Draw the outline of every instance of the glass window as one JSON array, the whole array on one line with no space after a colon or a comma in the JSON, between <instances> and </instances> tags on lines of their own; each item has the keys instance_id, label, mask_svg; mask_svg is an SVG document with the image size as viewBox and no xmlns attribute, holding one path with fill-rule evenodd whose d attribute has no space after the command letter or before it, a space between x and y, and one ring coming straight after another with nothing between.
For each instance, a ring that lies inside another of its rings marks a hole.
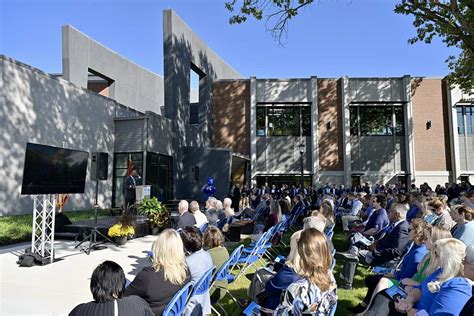
<instances>
[{"instance_id":1,"label":"glass window","mask_svg":"<svg viewBox=\"0 0 474 316\"><path fill-rule=\"evenodd\" d=\"M464 124L463 113L462 108L457 108L457 115L458 133L460 135L464 135Z\"/></svg>"},{"instance_id":2,"label":"glass window","mask_svg":"<svg viewBox=\"0 0 474 316\"><path fill-rule=\"evenodd\" d=\"M389 136L394 135L401 136L405 135L404 124L404 110L402 106L350 106L350 134L353 136ZM393 120L395 116L395 122Z\"/></svg>"},{"instance_id":3,"label":"glass window","mask_svg":"<svg viewBox=\"0 0 474 316\"><path fill-rule=\"evenodd\" d=\"M256 135L259 136L266 136L265 131L266 112L266 108L264 107L258 107L257 110L257 120L256 118L257 124L257 130Z\"/></svg>"},{"instance_id":4,"label":"glass window","mask_svg":"<svg viewBox=\"0 0 474 316\"><path fill-rule=\"evenodd\" d=\"M399 136L403 136L405 135L404 128L404 116L403 107L394 107L395 115L395 135Z\"/></svg>"},{"instance_id":5,"label":"glass window","mask_svg":"<svg viewBox=\"0 0 474 316\"><path fill-rule=\"evenodd\" d=\"M302 136L311 136L311 112L310 107L303 107L299 109L301 109L302 127Z\"/></svg>"},{"instance_id":6,"label":"glass window","mask_svg":"<svg viewBox=\"0 0 474 316\"><path fill-rule=\"evenodd\" d=\"M392 107L359 107L360 131L360 135L373 136L384 136L393 135L392 124Z\"/></svg>"},{"instance_id":7,"label":"glass window","mask_svg":"<svg viewBox=\"0 0 474 316\"><path fill-rule=\"evenodd\" d=\"M268 117L269 117L269 122L270 132L272 136L300 136L299 109L294 108L276 107L270 109Z\"/></svg>"},{"instance_id":8,"label":"glass window","mask_svg":"<svg viewBox=\"0 0 474 316\"><path fill-rule=\"evenodd\" d=\"M473 108L471 107L467 107L465 108L466 110L466 132L468 135L472 135L473 134L472 127L473 129L472 123L473 125L473 117L472 119L473 113Z\"/></svg>"},{"instance_id":9,"label":"glass window","mask_svg":"<svg viewBox=\"0 0 474 316\"><path fill-rule=\"evenodd\" d=\"M350 107L350 135L353 136L358 136L358 107Z\"/></svg>"},{"instance_id":10,"label":"glass window","mask_svg":"<svg viewBox=\"0 0 474 316\"><path fill-rule=\"evenodd\" d=\"M257 122L256 131L257 136L311 136L311 110L310 106L283 106L273 107L269 106L265 107L257 107Z\"/></svg>"}]
</instances>

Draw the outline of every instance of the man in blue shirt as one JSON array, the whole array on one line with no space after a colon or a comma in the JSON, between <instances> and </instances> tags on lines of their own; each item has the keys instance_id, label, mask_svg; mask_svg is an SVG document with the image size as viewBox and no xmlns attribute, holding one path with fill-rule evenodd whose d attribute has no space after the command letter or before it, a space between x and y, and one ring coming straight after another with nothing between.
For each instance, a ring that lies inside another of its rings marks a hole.
<instances>
[{"instance_id":1,"label":"man in blue shirt","mask_svg":"<svg viewBox=\"0 0 474 316\"><path fill-rule=\"evenodd\" d=\"M372 236L376 235L390 223L388 217L387 212L384 207L386 202L384 195L377 195L372 198L372 203L375 210L372 214L368 220L364 230L363 234L367 236Z\"/></svg>"}]
</instances>

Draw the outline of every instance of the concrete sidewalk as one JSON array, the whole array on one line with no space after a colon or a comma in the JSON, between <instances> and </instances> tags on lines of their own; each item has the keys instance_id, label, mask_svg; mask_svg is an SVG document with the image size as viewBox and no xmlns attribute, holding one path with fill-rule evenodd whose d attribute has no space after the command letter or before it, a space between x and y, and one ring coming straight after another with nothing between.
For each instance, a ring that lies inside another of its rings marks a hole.
<instances>
[{"instance_id":1,"label":"concrete sidewalk","mask_svg":"<svg viewBox=\"0 0 474 316\"><path fill-rule=\"evenodd\" d=\"M71 241L55 241L56 258L61 260L45 266L20 267L15 263L28 245L23 244L1 249L0 254L0 315L67 315L77 304L91 301L92 297L89 287L90 278L95 267L104 260L111 260L120 264L129 280L133 280L137 273L145 266L151 264L145 252L149 250L156 236L147 236L129 241L123 246L117 247L106 243L108 249L94 251L87 255L78 249L74 249L75 243Z\"/></svg>"}]
</instances>

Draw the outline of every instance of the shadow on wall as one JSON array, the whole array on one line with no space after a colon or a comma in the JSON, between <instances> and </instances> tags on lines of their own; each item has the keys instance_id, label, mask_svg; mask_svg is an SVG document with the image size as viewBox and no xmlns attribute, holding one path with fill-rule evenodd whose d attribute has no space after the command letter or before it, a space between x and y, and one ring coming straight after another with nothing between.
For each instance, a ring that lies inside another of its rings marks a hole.
<instances>
[{"instance_id":1,"label":"shadow on wall","mask_svg":"<svg viewBox=\"0 0 474 316\"><path fill-rule=\"evenodd\" d=\"M211 146L211 136L213 132L211 99L212 93L212 83L217 77L214 67L211 63L205 52L201 50L197 52L192 48L190 43L183 35L179 38L173 34L171 38L165 39L164 50L165 103L165 115L173 121L174 146L174 170L176 187L175 198L182 198L185 191L182 187L187 185L185 179L187 170L184 165L183 148L188 146L197 147L206 147ZM196 125L189 125L190 85L190 81L191 63L197 66L206 76L200 80L199 103L199 123Z\"/></svg>"},{"instance_id":2,"label":"shadow on wall","mask_svg":"<svg viewBox=\"0 0 474 316\"><path fill-rule=\"evenodd\" d=\"M49 75L31 67L12 60L8 58L2 58L3 68L3 86L2 93L5 104L0 107L0 125L2 129L0 140L0 147L3 158L3 164L0 169L0 175L3 180L0 185L0 202L3 206L0 214L5 215L11 214L30 213L32 209L32 197L20 195L26 142L31 142L60 147L65 143L65 148L87 151L101 151L113 153L114 143L114 116L118 111L123 116L127 110L116 111L119 106L114 101L77 87L63 80L53 79ZM90 166L89 162L84 194L75 194L70 196L69 208L79 209L84 208L90 208L93 203L95 188L95 184L89 180ZM109 159L108 181L102 181L100 185L99 203L100 207L109 207L112 195L112 159Z\"/></svg>"},{"instance_id":3,"label":"shadow on wall","mask_svg":"<svg viewBox=\"0 0 474 316\"><path fill-rule=\"evenodd\" d=\"M340 93L340 80L332 79L318 79L318 115L319 149L320 169L326 171L343 171L343 155L342 118L340 104L341 100ZM331 126L328 130L327 126L328 122Z\"/></svg>"}]
</instances>

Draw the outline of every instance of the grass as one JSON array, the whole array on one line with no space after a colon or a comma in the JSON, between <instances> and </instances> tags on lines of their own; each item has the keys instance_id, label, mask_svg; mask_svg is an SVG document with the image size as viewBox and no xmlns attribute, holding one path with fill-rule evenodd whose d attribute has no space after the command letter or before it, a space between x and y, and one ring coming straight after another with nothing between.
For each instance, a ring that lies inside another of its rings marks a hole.
<instances>
[{"instance_id":1,"label":"grass","mask_svg":"<svg viewBox=\"0 0 474 316\"><path fill-rule=\"evenodd\" d=\"M31 241L33 215L13 215L11 216L6 216L0 217L0 246L8 245L22 242ZM65 212L65 214L72 222L91 219L94 219L94 210L83 210L79 211L75 211ZM109 210L98 210L98 218L110 216Z\"/></svg>"},{"instance_id":2,"label":"grass","mask_svg":"<svg viewBox=\"0 0 474 316\"><path fill-rule=\"evenodd\" d=\"M356 273L353 284L353 289L351 290L338 289L338 306L336 311L336 315L349 315L347 308L357 305L364 297L367 291L364 282L365 277L371 273L366 268L359 266ZM238 299L241 298L248 299L247 292L251 282L244 276L241 276L235 283L230 284L229 288L230 292ZM332 241L337 251L346 251L348 248L347 236L338 228L336 228ZM229 315L240 315L242 309L227 295L221 300L221 304ZM338 282L338 276L342 269L342 262L336 262L336 266L334 270L334 276ZM283 237L284 242L288 245L291 234L289 233ZM233 247L228 247L229 253L237 246L231 246ZM255 269L250 268L248 273L253 273ZM259 263L254 266L259 268L263 265ZM284 255L288 253L289 249L284 249ZM244 243L248 243L250 241L245 239ZM219 308L217 310L221 312Z\"/></svg>"}]
</instances>

